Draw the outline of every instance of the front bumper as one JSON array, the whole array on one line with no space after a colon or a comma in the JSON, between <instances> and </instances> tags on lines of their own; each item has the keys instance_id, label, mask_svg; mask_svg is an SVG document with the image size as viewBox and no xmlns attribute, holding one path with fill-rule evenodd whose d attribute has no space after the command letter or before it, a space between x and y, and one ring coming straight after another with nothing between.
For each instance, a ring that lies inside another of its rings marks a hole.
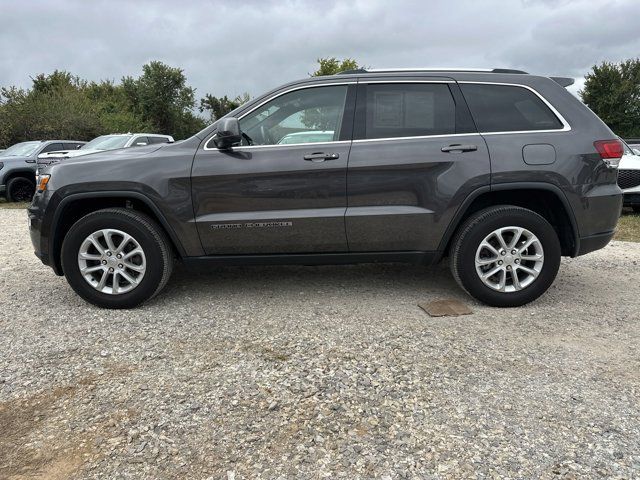
<instances>
[{"instance_id":1,"label":"front bumper","mask_svg":"<svg viewBox=\"0 0 640 480\"><path fill-rule=\"evenodd\" d=\"M47 191L43 192L37 192L34 196L32 202L27 208L27 212L29 224L29 230L31 241L34 249L34 253L46 266L53 266L50 258L48 229L45 225L45 214L52 192ZM62 273L56 271L57 274Z\"/></svg>"}]
</instances>

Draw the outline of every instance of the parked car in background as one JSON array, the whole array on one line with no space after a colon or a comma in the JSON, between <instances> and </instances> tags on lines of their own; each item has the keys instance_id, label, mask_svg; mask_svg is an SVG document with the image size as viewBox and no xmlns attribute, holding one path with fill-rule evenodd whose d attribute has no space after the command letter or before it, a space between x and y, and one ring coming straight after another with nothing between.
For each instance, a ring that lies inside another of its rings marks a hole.
<instances>
[{"instance_id":1,"label":"parked car in background","mask_svg":"<svg viewBox=\"0 0 640 480\"><path fill-rule=\"evenodd\" d=\"M37 165L37 156L51 151L64 149L73 150L79 148L87 142L72 140L51 140L47 141L29 141L16 144L0 153L0 195L5 195L8 201L30 201L35 190L35 173Z\"/></svg>"},{"instance_id":2,"label":"parked car in background","mask_svg":"<svg viewBox=\"0 0 640 480\"><path fill-rule=\"evenodd\" d=\"M632 207L635 212L640 212L640 150L630 145L623 141L624 150L624 154L620 162L618 173L618 184L623 191L624 195L624 206Z\"/></svg>"},{"instance_id":3,"label":"parked car in background","mask_svg":"<svg viewBox=\"0 0 640 480\"><path fill-rule=\"evenodd\" d=\"M159 134L137 133L129 133L125 134L113 134L100 136L83 145L80 149L75 149L55 151L49 151L38 156L38 163L48 163L53 160L57 161L62 159L86 155L98 152L123 148L127 148L154 144L173 143L174 141L173 136Z\"/></svg>"},{"instance_id":4,"label":"parked car in background","mask_svg":"<svg viewBox=\"0 0 640 480\"><path fill-rule=\"evenodd\" d=\"M431 264L447 256L454 278L465 291L489 306L518 307L539 297L554 281L563 256L577 257L604 247L613 237L624 197L616 182L624 145L610 129L566 89L573 79L529 75L521 71L497 69L485 71L425 70L358 71L332 76L308 78L279 87L240 107L187 140L170 145L114 150L42 167L37 192L28 210L30 234L36 255L67 281L83 299L101 307L131 308L153 297L166 285L177 257L187 266L210 266L228 264L321 264L384 261ZM282 139L299 131L295 143L282 143Z\"/></svg>"}]
</instances>

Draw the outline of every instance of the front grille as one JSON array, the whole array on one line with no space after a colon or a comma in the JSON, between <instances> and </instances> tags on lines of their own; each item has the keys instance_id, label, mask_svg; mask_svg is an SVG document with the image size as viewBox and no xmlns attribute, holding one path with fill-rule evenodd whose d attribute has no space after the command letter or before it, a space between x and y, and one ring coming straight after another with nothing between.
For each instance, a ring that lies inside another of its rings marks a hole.
<instances>
[{"instance_id":1,"label":"front grille","mask_svg":"<svg viewBox=\"0 0 640 480\"><path fill-rule=\"evenodd\" d=\"M621 189L627 189L635 187L640 186L640 170L618 170L618 184Z\"/></svg>"}]
</instances>

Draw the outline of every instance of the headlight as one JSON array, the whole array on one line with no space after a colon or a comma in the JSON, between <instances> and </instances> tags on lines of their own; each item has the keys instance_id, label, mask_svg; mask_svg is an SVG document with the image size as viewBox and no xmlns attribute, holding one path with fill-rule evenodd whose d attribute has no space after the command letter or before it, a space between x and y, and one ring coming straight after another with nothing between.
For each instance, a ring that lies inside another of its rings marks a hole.
<instances>
[{"instance_id":1,"label":"headlight","mask_svg":"<svg viewBox=\"0 0 640 480\"><path fill-rule=\"evenodd\" d=\"M49 182L50 178L50 174L43 174L37 176L37 191L40 192L46 190L48 182Z\"/></svg>"}]
</instances>

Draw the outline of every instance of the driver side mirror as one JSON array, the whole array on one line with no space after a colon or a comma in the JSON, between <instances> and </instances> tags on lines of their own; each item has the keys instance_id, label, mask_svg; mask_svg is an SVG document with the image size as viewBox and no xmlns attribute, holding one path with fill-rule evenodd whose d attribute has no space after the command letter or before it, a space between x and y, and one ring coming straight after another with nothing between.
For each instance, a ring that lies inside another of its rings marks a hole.
<instances>
[{"instance_id":1,"label":"driver side mirror","mask_svg":"<svg viewBox=\"0 0 640 480\"><path fill-rule=\"evenodd\" d=\"M241 142L242 138L238 119L234 117L228 117L221 120L217 128L217 132L214 137L213 140L217 148L223 150L229 149L233 146Z\"/></svg>"}]
</instances>

